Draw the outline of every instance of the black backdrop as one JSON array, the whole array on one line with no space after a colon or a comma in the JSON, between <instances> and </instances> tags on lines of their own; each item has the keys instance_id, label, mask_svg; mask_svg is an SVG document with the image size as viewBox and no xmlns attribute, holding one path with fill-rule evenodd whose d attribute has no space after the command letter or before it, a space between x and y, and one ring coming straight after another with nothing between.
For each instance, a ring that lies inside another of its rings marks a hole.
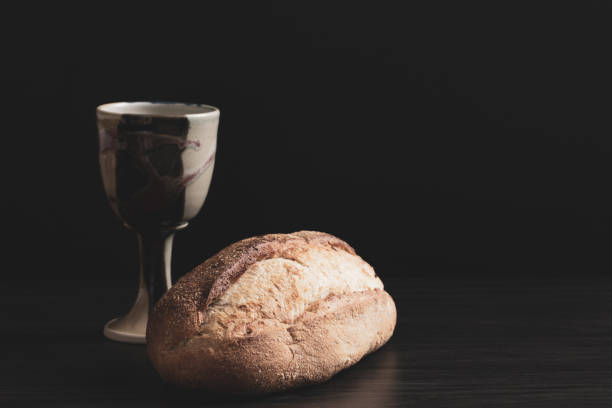
<instances>
[{"instance_id":1,"label":"black backdrop","mask_svg":"<svg viewBox=\"0 0 612 408\"><path fill-rule=\"evenodd\" d=\"M207 103L221 108L218 154L212 186L201 214L175 239L174 276L179 276L230 242L255 234L312 229L330 232L348 241L386 280L424 273L544 274L605 272L612 266L609 258L612 154L610 111L612 65L609 61L612 12L604 2L475 4L427 2L398 9L373 2L363 5L222 4L200 2L199 7L143 5L139 10L105 4L8 10L2 28L3 141L5 235L9 238L8 255L14 266L4 277L28 278L136 280L136 240L114 217L105 200L98 167L94 109L98 104L123 100L165 100Z\"/></svg>"}]
</instances>

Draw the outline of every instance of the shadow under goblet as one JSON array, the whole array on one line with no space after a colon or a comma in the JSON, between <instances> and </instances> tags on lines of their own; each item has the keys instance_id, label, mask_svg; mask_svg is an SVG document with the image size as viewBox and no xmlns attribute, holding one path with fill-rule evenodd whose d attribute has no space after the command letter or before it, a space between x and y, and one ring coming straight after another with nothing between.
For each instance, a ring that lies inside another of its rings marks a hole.
<instances>
[{"instance_id":1,"label":"shadow under goblet","mask_svg":"<svg viewBox=\"0 0 612 408\"><path fill-rule=\"evenodd\" d=\"M197 215L205 200L212 177L215 158L219 110L213 106L175 103L119 102L97 106L97 117L99 144L99 158L104 188L111 207L127 228L134 230L138 237L140 257L140 285L137 298L131 310L124 316L112 320L104 326L104 335L113 340L136 343L145 343L148 314L155 303L171 286L171 258L174 233L188 225L188 221Z\"/></svg>"}]
</instances>

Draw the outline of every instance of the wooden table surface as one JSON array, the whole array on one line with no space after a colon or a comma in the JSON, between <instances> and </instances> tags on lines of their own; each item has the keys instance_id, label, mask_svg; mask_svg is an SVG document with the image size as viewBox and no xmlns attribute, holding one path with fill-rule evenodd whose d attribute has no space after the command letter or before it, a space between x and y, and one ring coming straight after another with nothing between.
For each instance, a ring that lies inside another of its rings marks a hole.
<instances>
[{"instance_id":1,"label":"wooden table surface","mask_svg":"<svg viewBox=\"0 0 612 408\"><path fill-rule=\"evenodd\" d=\"M82 280L54 280L4 283L0 305L0 406L129 407L198 406L395 407L571 407L612 406L612 279L605 276L541 277L501 277L493 275L433 274L407 275L385 278L387 288L397 302L399 319L395 334L386 346L324 384L281 394L246 399L177 390L162 383L148 362L143 346L122 344L106 340L102 335L103 323L125 310L133 299L134 289L121 282Z\"/></svg>"}]
</instances>

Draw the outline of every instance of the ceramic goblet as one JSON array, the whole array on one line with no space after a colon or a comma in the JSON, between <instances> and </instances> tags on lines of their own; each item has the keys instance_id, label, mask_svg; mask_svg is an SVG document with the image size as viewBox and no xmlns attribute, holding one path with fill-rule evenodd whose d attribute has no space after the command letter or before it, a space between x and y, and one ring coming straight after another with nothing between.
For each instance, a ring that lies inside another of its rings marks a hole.
<instances>
[{"instance_id":1,"label":"ceramic goblet","mask_svg":"<svg viewBox=\"0 0 612 408\"><path fill-rule=\"evenodd\" d=\"M148 314L155 303L171 287L171 258L173 237L176 231L183 229L200 210L206 197L212 177L215 158L219 110L213 106L175 103L119 102L97 106L97 118L99 141L99 159L104 187L110 206L126 227L137 233L140 257L140 284L136 301L128 313L107 323L104 328L104 335L112 340L135 343L145 343Z\"/></svg>"}]
</instances>

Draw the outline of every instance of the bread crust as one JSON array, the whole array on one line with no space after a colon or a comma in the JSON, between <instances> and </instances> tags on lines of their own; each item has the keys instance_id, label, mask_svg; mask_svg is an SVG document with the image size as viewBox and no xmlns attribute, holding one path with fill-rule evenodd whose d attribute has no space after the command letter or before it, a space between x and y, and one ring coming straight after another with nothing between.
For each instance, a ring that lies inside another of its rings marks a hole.
<instances>
[{"instance_id":1,"label":"bread crust","mask_svg":"<svg viewBox=\"0 0 612 408\"><path fill-rule=\"evenodd\" d=\"M153 365L165 381L184 387L250 393L273 392L327 380L337 372L355 363L365 355L381 347L392 335L396 320L396 310L392 298L383 289L374 289L339 295L330 295L319 301L295 320L286 324L264 325L242 335L221 336L203 331L207 308L218 298L252 265L263 260L273 258L297 259L299 254L317 246L330 247L356 256L354 249L338 238L322 232L301 231L293 234L271 234L242 240L225 248L179 280L156 304L149 319L147 330L147 352Z\"/></svg>"}]
</instances>

